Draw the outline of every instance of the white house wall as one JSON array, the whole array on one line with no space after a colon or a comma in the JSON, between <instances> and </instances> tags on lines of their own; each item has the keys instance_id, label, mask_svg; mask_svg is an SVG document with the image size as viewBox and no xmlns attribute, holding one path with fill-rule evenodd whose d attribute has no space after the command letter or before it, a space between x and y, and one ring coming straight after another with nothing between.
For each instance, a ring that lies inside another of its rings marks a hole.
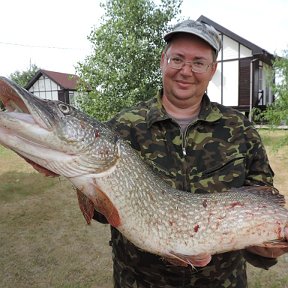
<instances>
[{"instance_id":1,"label":"white house wall","mask_svg":"<svg viewBox=\"0 0 288 288\"><path fill-rule=\"evenodd\" d=\"M58 100L58 90L60 90L62 88L49 78L43 75L34 83L34 85L28 90L32 93L36 96L37 96L43 99L56 100Z\"/></svg>"},{"instance_id":2,"label":"white house wall","mask_svg":"<svg viewBox=\"0 0 288 288\"><path fill-rule=\"evenodd\" d=\"M216 71L212 79L209 84L208 89L208 94L211 101L215 102L222 103L221 96L221 70L220 63L219 63Z\"/></svg>"},{"instance_id":3,"label":"white house wall","mask_svg":"<svg viewBox=\"0 0 288 288\"><path fill-rule=\"evenodd\" d=\"M239 106L239 59L253 56L251 50L230 38L225 35L222 35L223 39L223 43L222 48L218 56L218 65L217 70L212 80L209 84L207 92L211 100L227 106Z\"/></svg>"},{"instance_id":4,"label":"white house wall","mask_svg":"<svg viewBox=\"0 0 288 288\"><path fill-rule=\"evenodd\" d=\"M237 60L235 61L224 62L222 67L223 69L223 100L222 98L223 103L221 104L228 106L238 106L238 99L239 99L238 95L239 91L238 87L239 75L239 61Z\"/></svg>"},{"instance_id":5,"label":"white house wall","mask_svg":"<svg viewBox=\"0 0 288 288\"><path fill-rule=\"evenodd\" d=\"M239 43L224 35L223 36L222 53L223 51L222 59L220 60L227 60L232 59L239 58Z\"/></svg>"},{"instance_id":6,"label":"white house wall","mask_svg":"<svg viewBox=\"0 0 288 288\"><path fill-rule=\"evenodd\" d=\"M238 58L244 58L253 56L252 54L252 50L247 48L247 47L244 46L240 44L240 57Z\"/></svg>"}]
</instances>

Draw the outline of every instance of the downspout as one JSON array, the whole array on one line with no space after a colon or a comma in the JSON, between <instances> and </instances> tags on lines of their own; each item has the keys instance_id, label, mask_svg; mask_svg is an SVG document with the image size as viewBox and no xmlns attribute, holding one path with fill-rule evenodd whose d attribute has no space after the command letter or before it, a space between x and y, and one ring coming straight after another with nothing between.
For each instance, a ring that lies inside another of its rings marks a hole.
<instances>
[{"instance_id":1,"label":"downspout","mask_svg":"<svg viewBox=\"0 0 288 288\"><path fill-rule=\"evenodd\" d=\"M253 101L253 63L259 59L255 58L250 61L250 92L249 109L249 121L252 122L252 117Z\"/></svg>"}]
</instances>

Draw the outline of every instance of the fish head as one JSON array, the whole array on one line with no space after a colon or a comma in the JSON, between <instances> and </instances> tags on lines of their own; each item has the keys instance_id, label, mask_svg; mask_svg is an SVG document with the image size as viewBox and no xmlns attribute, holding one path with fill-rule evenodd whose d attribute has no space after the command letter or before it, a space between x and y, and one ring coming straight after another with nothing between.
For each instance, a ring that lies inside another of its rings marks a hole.
<instances>
[{"instance_id":1,"label":"fish head","mask_svg":"<svg viewBox=\"0 0 288 288\"><path fill-rule=\"evenodd\" d=\"M115 165L119 157L119 138L103 123L89 117L85 114L70 105L60 101L46 100L37 97L32 94L8 79L0 77L0 98L6 110L0 112L0 144L1 144L13 150L31 164L39 171L46 171L49 176L49 170L53 174L68 177L75 177L88 174L105 172Z\"/></svg>"}]
</instances>

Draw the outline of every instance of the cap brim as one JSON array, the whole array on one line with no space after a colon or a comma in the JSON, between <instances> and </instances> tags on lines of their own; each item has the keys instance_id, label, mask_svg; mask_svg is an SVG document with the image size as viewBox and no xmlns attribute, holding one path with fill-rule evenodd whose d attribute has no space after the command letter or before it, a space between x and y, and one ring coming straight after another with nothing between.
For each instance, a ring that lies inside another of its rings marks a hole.
<instances>
[{"instance_id":1,"label":"cap brim","mask_svg":"<svg viewBox=\"0 0 288 288\"><path fill-rule=\"evenodd\" d=\"M218 51L217 47L211 43L208 39L201 34L197 30L191 31L191 28L189 28L189 31L184 29L179 30L170 32L164 35L163 39L168 43L175 34L184 33L191 34L189 35L194 35L200 38L210 45L217 53Z\"/></svg>"}]
</instances>

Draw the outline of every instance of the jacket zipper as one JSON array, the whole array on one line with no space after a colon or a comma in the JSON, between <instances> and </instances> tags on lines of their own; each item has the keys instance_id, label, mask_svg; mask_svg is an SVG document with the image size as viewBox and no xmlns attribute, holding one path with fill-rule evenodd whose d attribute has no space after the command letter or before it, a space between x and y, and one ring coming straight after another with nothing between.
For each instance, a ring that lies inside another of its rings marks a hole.
<instances>
[{"instance_id":1,"label":"jacket zipper","mask_svg":"<svg viewBox=\"0 0 288 288\"><path fill-rule=\"evenodd\" d=\"M187 146L187 132L189 128L193 125L194 125L195 122L191 123L187 126L183 132L181 132L181 129L179 125L182 141L181 145L182 147L182 154L184 158L187 154L186 148Z\"/></svg>"},{"instance_id":2,"label":"jacket zipper","mask_svg":"<svg viewBox=\"0 0 288 288\"><path fill-rule=\"evenodd\" d=\"M183 157L186 157L187 153L186 152L186 144L187 146L186 140L187 126L186 128L183 133L182 131L181 133L182 141L181 146L182 144L182 153Z\"/></svg>"},{"instance_id":3,"label":"jacket zipper","mask_svg":"<svg viewBox=\"0 0 288 288\"><path fill-rule=\"evenodd\" d=\"M181 140L182 155L184 159L183 166L184 177L183 178L183 190L185 191L189 191L190 189L189 176L188 176L189 174L187 170L186 157L187 153L186 149L187 145L187 132L190 125L188 125L183 132L179 132L181 133L182 142Z\"/></svg>"}]
</instances>

